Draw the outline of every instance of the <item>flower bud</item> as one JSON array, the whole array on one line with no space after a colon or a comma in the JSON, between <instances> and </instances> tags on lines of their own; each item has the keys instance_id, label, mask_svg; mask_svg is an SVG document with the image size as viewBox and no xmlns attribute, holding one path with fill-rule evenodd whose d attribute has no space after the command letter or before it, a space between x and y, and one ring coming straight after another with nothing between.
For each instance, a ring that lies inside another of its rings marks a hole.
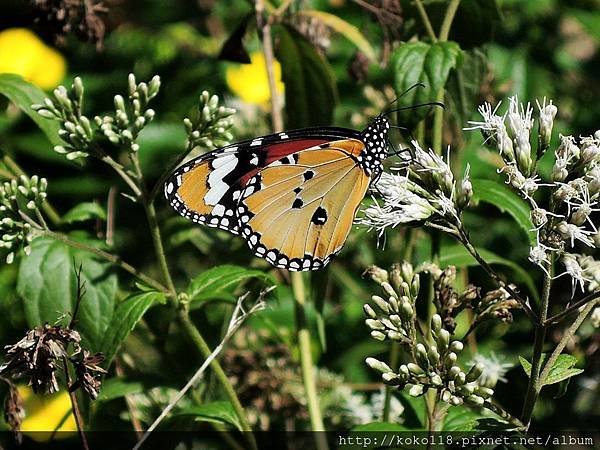
<instances>
[{"instance_id":1,"label":"flower bud","mask_svg":"<svg viewBox=\"0 0 600 450\"><path fill-rule=\"evenodd\" d=\"M440 315L435 313L432 317L431 322L431 326L432 332L439 333L442 328L442 320Z\"/></svg>"},{"instance_id":2,"label":"flower bud","mask_svg":"<svg viewBox=\"0 0 600 450\"><path fill-rule=\"evenodd\" d=\"M390 308L388 302L387 302L382 298L378 296L374 295L373 297L372 295L372 300L377 306L380 309L386 314L390 314Z\"/></svg>"},{"instance_id":3,"label":"flower bud","mask_svg":"<svg viewBox=\"0 0 600 450\"><path fill-rule=\"evenodd\" d=\"M480 406L484 404L486 402L485 401L482 397L475 395L471 395L466 398L466 401L477 406Z\"/></svg>"},{"instance_id":4,"label":"flower bud","mask_svg":"<svg viewBox=\"0 0 600 450\"><path fill-rule=\"evenodd\" d=\"M378 320L372 319L366 319L365 322L367 326L373 330L385 330L385 326Z\"/></svg>"},{"instance_id":5,"label":"flower bud","mask_svg":"<svg viewBox=\"0 0 600 450\"><path fill-rule=\"evenodd\" d=\"M386 337L386 335L380 331L375 330L370 332L371 336L372 337L379 341L384 341Z\"/></svg>"},{"instance_id":6,"label":"flower bud","mask_svg":"<svg viewBox=\"0 0 600 450\"><path fill-rule=\"evenodd\" d=\"M409 300L405 297L403 297L401 305L400 313L404 321L408 322L412 321L414 311L411 305Z\"/></svg>"},{"instance_id":7,"label":"flower bud","mask_svg":"<svg viewBox=\"0 0 600 450\"><path fill-rule=\"evenodd\" d=\"M443 353L447 350L450 338L450 334L447 330L443 329L441 329L437 334L435 338L437 344L439 349Z\"/></svg>"},{"instance_id":8,"label":"flower bud","mask_svg":"<svg viewBox=\"0 0 600 450\"><path fill-rule=\"evenodd\" d=\"M427 352L425 347L422 343L418 343L416 347L416 357L421 367L425 368L429 367L430 363L427 356Z\"/></svg>"},{"instance_id":9,"label":"flower bud","mask_svg":"<svg viewBox=\"0 0 600 450\"><path fill-rule=\"evenodd\" d=\"M471 382L476 380L480 377L483 372L484 366L480 363L476 363L476 364L472 366L468 373L466 375L466 380L467 382Z\"/></svg>"},{"instance_id":10,"label":"flower bud","mask_svg":"<svg viewBox=\"0 0 600 450\"><path fill-rule=\"evenodd\" d=\"M539 151L542 152L536 156L540 158L548 147L551 139L554 119L557 113L557 107L552 104L552 99L547 106L545 97L541 106L538 101L537 105L539 110L539 129L540 147Z\"/></svg>"},{"instance_id":11,"label":"flower bud","mask_svg":"<svg viewBox=\"0 0 600 450\"><path fill-rule=\"evenodd\" d=\"M434 365L438 363L440 359L440 355L435 345L430 345L428 351L427 350L427 355L432 364Z\"/></svg>"},{"instance_id":12,"label":"flower bud","mask_svg":"<svg viewBox=\"0 0 600 450\"><path fill-rule=\"evenodd\" d=\"M409 390L409 395L413 397L417 397L422 395L424 393L424 389L423 385L417 384L419 385L412 385L412 386Z\"/></svg>"},{"instance_id":13,"label":"flower bud","mask_svg":"<svg viewBox=\"0 0 600 450\"><path fill-rule=\"evenodd\" d=\"M376 266L370 266L365 272L365 274L369 276L372 280L379 284L389 281L389 276L387 271Z\"/></svg>"},{"instance_id":14,"label":"flower bud","mask_svg":"<svg viewBox=\"0 0 600 450\"><path fill-rule=\"evenodd\" d=\"M383 373L392 372L393 374L393 371L388 365L383 362L371 357L367 357L365 361L367 365L373 369Z\"/></svg>"},{"instance_id":15,"label":"flower bud","mask_svg":"<svg viewBox=\"0 0 600 450\"><path fill-rule=\"evenodd\" d=\"M455 340L450 344L449 348L451 352L458 353L462 351L464 347L463 343L461 341Z\"/></svg>"},{"instance_id":16,"label":"flower bud","mask_svg":"<svg viewBox=\"0 0 600 450\"><path fill-rule=\"evenodd\" d=\"M409 363L406 365L411 374L418 376L426 374L425 373L423 369L419 366L417 364L411 363Z\"/></svg>"},{"instance_id":17,"label":"flower bud","mask_svg":"<svg viewBox=\"0 0 600 450\"><path fill-rule=\"evenodd\" d=\"M116 112L121 111L125 112L126 109L125 106L124 98L120 95L118 94L114 96L114 104Z\"/></svg>"},{"instance_id":18,"label":"flower bud","mask_svg":"<svg viewBox=\"0 0 600 450\"><path fill-rule=\"evenodd\" d=\"M391 285L386 281L385 280L382 284L381 282L381 286L386 293L388 295L392 297L398 297L398 295Z\"/></svg>"},{"instance_id":19,"label":"flower bud","mask_svg":"<svg viewBox=\"0 0 600 450\"><path fill-rule=\"evenodd\" d=\"M370 317L372 319L376 319L377 317L377 315L373 309L369 304L365 304L363 307L363 309L366 315Z\"/></svg>"}]
</instances>

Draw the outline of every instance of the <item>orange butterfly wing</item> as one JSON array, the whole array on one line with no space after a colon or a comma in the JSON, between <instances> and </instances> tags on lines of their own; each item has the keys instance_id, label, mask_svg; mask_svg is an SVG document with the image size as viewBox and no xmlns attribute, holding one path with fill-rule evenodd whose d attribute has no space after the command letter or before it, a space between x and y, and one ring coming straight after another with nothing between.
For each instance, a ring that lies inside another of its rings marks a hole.
<instances>
[{"instance_id":1,"label":"orange butterfly wing","mask_svg":"<svg viewBox=\"0 0 600 450\"><path fill-rule=\"evenodd\" d=\"M325 266L341 249L350 231L356 211L368 188L371 179L358 164L357 160L365 145L358 139L343 139L300 151L292 155L295 164L286 164L278 161L261 170L248 184L238 206L238 216L241 231L257 256L264 258L276 266L290 270L313 270Z\"/></svg>"}]
</instances>

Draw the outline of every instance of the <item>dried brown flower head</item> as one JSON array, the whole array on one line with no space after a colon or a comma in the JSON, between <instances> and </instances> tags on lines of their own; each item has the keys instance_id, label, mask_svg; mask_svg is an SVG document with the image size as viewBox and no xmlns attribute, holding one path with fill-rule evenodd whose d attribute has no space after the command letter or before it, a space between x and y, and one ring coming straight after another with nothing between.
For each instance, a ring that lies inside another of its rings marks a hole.
<instances>
[{"instance_id":1,"label":"dried brown flower head","mask_svg":"<svg viewBox=\"0 0 600 450\"><path fill-rule=\"evenodd\" d=\"M50 394L58 391L58 385L56 377L56 370L60 366L62 358L68 356L67 348L70 343L75 344L78 348L81 338L78 332L58 326L52 326L45 324L28 331L24 338L15 344L6 346L7 354L7 362L0 367L0 374L9 374L16 377L24 377L28 379L28 383L36 393L41 392Z\"/></svg>"},{"instance_id":2,"label":"dried brown flower head","mask_svg":"<svg viewBox=\"0 0 600 450\"><path fill-rule=\"evenodd\" d=\"M39 12L42 20L55 29L55 38L58 43L63 43L68 34L75 34L79 39L95 43L98 50L102 49L105 32L105 25L100 15L106 13L107 10L102 1L92 0L29 0Z\"/></svg>"}]
</instances>

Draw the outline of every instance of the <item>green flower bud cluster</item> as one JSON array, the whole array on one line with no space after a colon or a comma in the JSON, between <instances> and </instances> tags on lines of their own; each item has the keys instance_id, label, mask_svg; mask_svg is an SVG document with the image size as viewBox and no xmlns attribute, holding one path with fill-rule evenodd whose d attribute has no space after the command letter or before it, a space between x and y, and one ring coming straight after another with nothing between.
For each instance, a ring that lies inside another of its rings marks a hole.
<instances>
[{"instance_id":1,"label":"green flower bud cluster","mask_svg":"<svg viewBox=\"0 0 600 450\"><path fill-rule=\"evenodd\" d=\"M136 142L138 136L142 129L155 118L155 111L147 107L150 101L158 94L161 84L160 77L156 75L147 83L143 82L137 83L135 76L129 73L128 80L128 95L127 102L122 95L114 95L114 105L115 111L113 115L107 115L102 117L96 116L94 120L100 131L112 144L126 147L135 153L139 150L139 146Z\"/></svg>"},{"instance_id":2,"label":"green flower bud cluster","mask_svg":"<svg viewBox=\"0 0 600 450\"><path fill-rule=\"evenodd\" d=\"M454 406L466 403L475 406L482 406L493 394L493 389L480 385L479 380L483 372L483 366L479 363L474 364L467 370L463 370L457 362L458 356L464 347L461 341L451 339L451 333L443 327L442 318L436 313L431 319L431 339L424 343L418 343L411 347L411 361L401 365L396 372L383 362L371 357L366 359L367 365L380 372L384 383L402 389L408 389L409 395L416 397L423 395L430 389L437 390L442 401Z\"/></svg>"},{"instance_id":3,"label":"green flower bud cluster","mask_svg":"<svg viewBox=\"0 0 600 450\"><path fill-rule=\"evenodd\" d=\"M406 263L394 265L389 273L384 270L374 266L367 271L371 278L379 283L385 294L385 299L377 295L372 296L373 306L369 304L364 304L364 310L367 317L365 323L371 330L371 336L375 339L382 341L388 339L408 344L414 343L416 339L416 316L415 303L420 287L420 276L414 273L412 265Z\"/></svg>"},{"instance_id":4,"label":"green flower bud cluster","mask_svg":"<svg viewBox=\"0 0 600 450\"><path fill-rule=\"evenodd\" d=\"M30 249L29 245L34 236L31 224L25 220L26 212L38 210L46 198L47 182L45 178L21 176L17 179L13 179L0 185L0 249L7 250L6 262L9 264L13 262L15 254L22 246L25 253L29 254Z\"/></svg>"},{"instance_id":5,"label":"green flower bud cluster","mask_svg":"<svg viewBox=\"0 0 600 450\"><path fill-rule=\"evenodd\" d=\"M184 125L187 131L189 144L192 148L198 146L207 148L220 147L227 145L233 138L232 134L228 131L233 125L233 120L231 116L235 113L235 109L230 108L219 105L219 97L216 95L210 95L207 91L203 91L200 96L199 100L198 115L194 120L187 118L184 119Z\"/></svg>"},{"instance_id":6,"label":"green flower bud cluster","mask_svg":"<svg viewBox=\"0 0 600 450\"><path fill-rule=\"evenodd\" d=\"M52 98L45 98L43 104L35 104L31 106L39 115L45 118L61 122L61 128L58 133L60 137L66 144L54 146L54 149L57 153L64 154L68 160L74 160L88 156L88 149L89 145L93 140L95 135L95 131L90 120L86 116L82 114L82 109L84 90L83 84L80 77L75 77L70 90L61 85L55 89L52 94Z\"/></svg>"}]
</instances>

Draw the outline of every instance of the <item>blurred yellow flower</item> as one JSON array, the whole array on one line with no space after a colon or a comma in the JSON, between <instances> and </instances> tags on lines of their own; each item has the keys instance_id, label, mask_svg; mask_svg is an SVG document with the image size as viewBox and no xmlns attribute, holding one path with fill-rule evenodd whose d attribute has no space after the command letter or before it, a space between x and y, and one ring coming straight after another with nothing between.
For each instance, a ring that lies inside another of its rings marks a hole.
<instances>
[{"instance_id":1,"label":"blurred yellow flower","mask_svg":"<svg viewBox=\"0 0 600 450\"><path fill-rule=\"evenodd\" d=\"M34 394L32 390L29 386L19 386L18 390L24 402L25 416L21 426L21 431L25 433L30 432L29 436L36 441L41 442L49 440L51 434L59 425L63 419L71 410L71 403L68 393L64 391L54 395ZM72 432L77 431L75 419L71 412L58 431L64 432ZM47 434L32 433L41 431L51 432Z\"/></svg>"},{"instance_id":2,"label":"blurred yellow flower","mask_svg":"<svg viewBox=\"0 0 600 450\"><path fill-rule=\"evenodd\" d=\"M249 64L230 65L226 70L226 81L229 88L233 93L246 103L261 105L266 105L269 101L270 95L268 79L266 68L265 60L262 52L254 52L250 55L251 63ZM279 93L284 93L284 85L281 79L281 67L278 61L275 60L273 69L276 82L276 88Z\"/></svg>"},{"instance_id":3,"label":"blurred yellow flower","mask_svg":"<svg viewBox=\"0 0 600 450\"><path fill-rule=\"evenodd\" d=\"M22 28L11 28L0 32L0 73L11 73L20 75L27 80L45 90L56 87L64 78L66 71L66 62L63 56L53 48L49 47L30 30Z\"/></svg>"}]
</instances>

